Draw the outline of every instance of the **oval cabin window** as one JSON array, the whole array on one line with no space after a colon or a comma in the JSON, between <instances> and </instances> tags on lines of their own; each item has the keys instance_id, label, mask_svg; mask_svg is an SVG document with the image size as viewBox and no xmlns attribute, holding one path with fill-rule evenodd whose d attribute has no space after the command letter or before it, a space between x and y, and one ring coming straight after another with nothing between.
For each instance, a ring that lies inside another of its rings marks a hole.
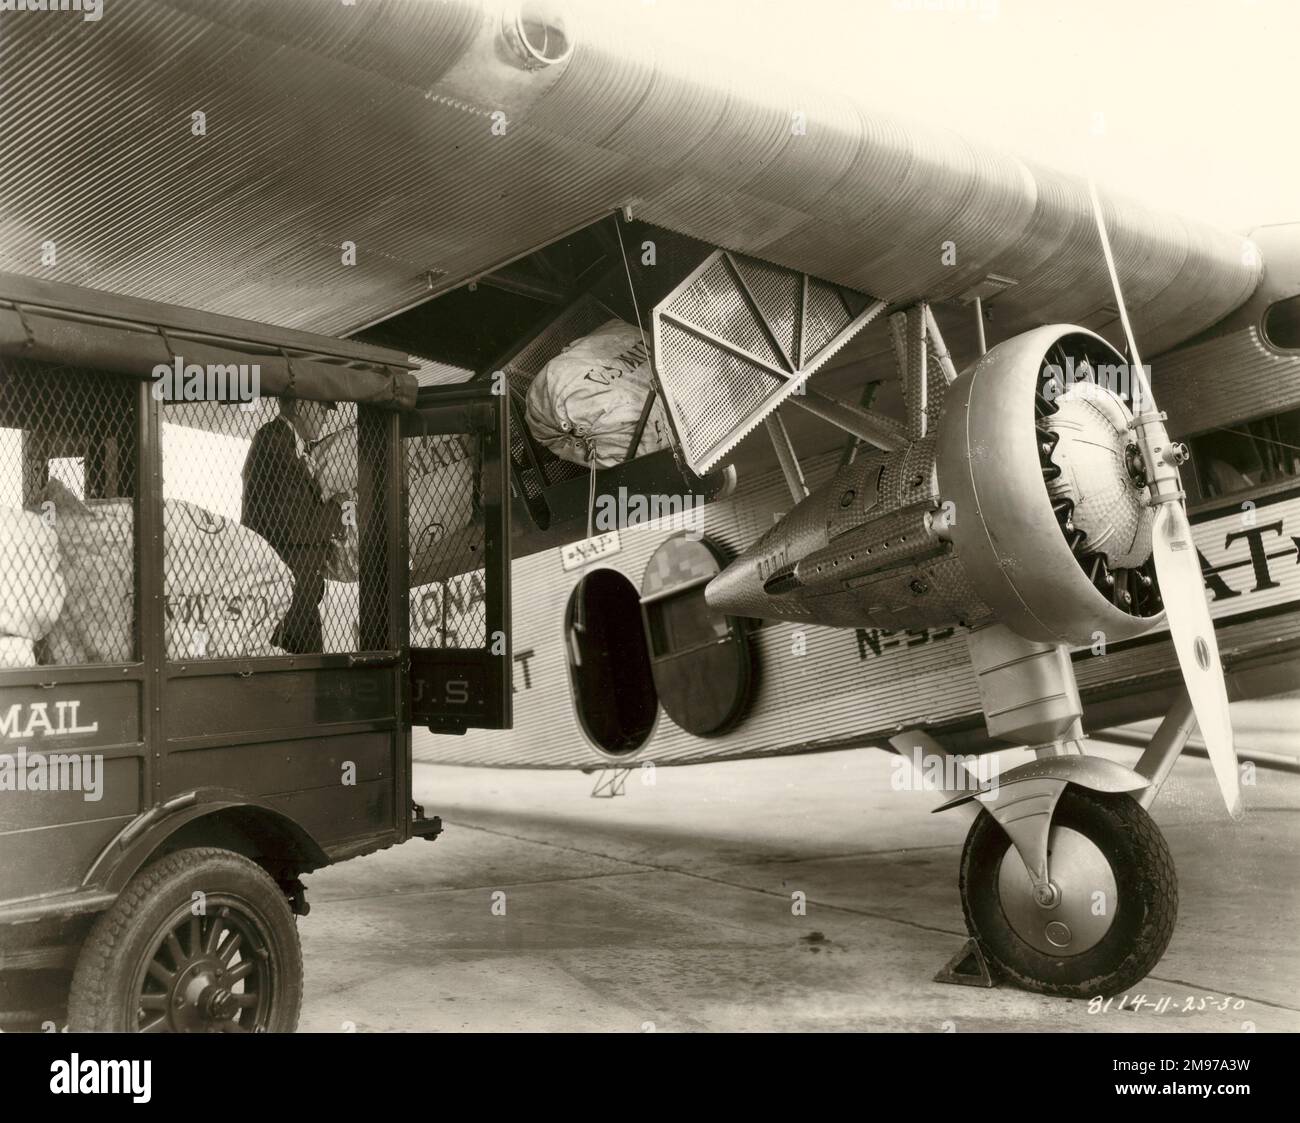
<instances>
[{"instance_id":1,"label":"oval cabin window","mask_svg":"<svg viewBox=\"0 0 1300 1123\"><path fill-rule=\"evenodd\" d=\"M718 735L733 727L746 714L753 678L750 646L741 620L712 611L705 602L704 587L722 569L722 553L706 540L693 541L681 534L666 540L649 560L643 577L641 602L650 644L650 663L660 703L671 719L684 731L703 737Z\"/></svg>"},{"instance_id":2,"label":"oval cabin window","mask_svg":"<svg viewBox=\"0 0 1300 1123\"><path fill-rule=\"evenodd\" d=\"M1300 350L1300 294L1274 303L1266 311L1263 324L1265 337L1276 348L1288 350Z\"/></svg>"},{"instance_id":3,"label":"oval cabin window","mask_svg":"<svg viewBox=\"0 0 1300 1123\"><path fill-rule=\"evenodd\" d=\"M601 751L618 757L640 749L652 732L657 713L657 699L636 587L622 574L612 569L596 569L586 574L575 587L569 599L566 615L569 672L576 714L586 735Z\"/></svg>"}]
</instances>

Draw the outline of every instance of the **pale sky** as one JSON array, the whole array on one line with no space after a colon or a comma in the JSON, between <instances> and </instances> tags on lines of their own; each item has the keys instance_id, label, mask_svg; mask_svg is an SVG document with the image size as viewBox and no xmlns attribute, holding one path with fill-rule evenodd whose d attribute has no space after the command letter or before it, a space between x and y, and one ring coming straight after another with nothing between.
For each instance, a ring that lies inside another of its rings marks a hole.
<instances>
[{"instance_id":1,"label":"pale sky","mask_svg":"<svg viewBox=\"0 0 1300 1123\"><path fill-rule=\"evenodd\" d=\"M1293 126L1300 87L1300 3L1291 0L768 0L586 0L597 8L583 18L633 20L651 34L712 55L715 67L739 57L771 70L841 89L871 105L945 126L1071 171L1093 166L1098 180L1149 203L1205 219L1229 229L1245 229L1261 223L1300 220L1300 163ZM1099 141L1090 132L1097 112L1104 114L1105 134Z\"/></svg>"}]
</instances>

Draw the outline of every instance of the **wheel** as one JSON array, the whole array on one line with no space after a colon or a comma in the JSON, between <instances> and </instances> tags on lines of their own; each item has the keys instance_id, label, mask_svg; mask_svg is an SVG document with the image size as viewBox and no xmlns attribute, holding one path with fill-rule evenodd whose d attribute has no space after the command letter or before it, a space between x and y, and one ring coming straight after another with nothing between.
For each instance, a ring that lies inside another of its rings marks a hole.
<instances>
[{"instance_id":1,"label":"wheel","mask_svg":"<svg viewBox=\"0 0 1300 1123\"><path fill-rule=\"evenodd\" d=\"M70 1030L164 1032L291 1032L297 1027L302 995L302 956L295 922L283 892L260 866L237 853L217 848L193 848L174 851L146 867L132 879L114 905L96 921L80 953L73 976L68 1011Z\"/></svg>"},{"instance_id":2,"label":"wheel","mask_svg":"<svg viewBox=\"0 0 1300 1123\"><path fill-rule=\"evenodd\" d=\"M986 811L981 813L968 834L962 856L960 890L967 927L993 969L1028 990L1083 999L1122 992L1146 976L1162 956L1171 937L1177 913L1177 877L1165 840L1149 815L1126 793L1104 793L1068 786L1057 804L1049 836L1049 875L1058 899L1046 908L1035 900L1028 871L1000 824Z\"/></svg>"}]
</instances>

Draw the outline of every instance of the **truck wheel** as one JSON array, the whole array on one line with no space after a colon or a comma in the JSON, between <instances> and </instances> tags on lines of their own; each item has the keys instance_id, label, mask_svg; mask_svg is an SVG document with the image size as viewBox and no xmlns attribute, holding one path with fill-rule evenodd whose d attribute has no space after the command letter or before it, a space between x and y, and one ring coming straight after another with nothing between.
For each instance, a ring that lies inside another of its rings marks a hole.
<instances>
[{"instance_id":1,"label":"truck wheel","mask_svg":"<svg viewBox=\"0 0 1300 1123\"><path fill-rule=\"evenodd\" d=\"M1130 796L1122 793L1102 793L1071 786L1061 793L1049 834L1049 874L1057 899L1045 906L1036 901L1027 869L1002 828L988 811L980 814L967 836L961 863L960 891L968 929L995 970L1027 990L1053 995L1083 998L1119 994L1145 977L1161 958L1173 933L1178 901L1176 873L1165 840L1152 819Z\"/></svg>"},{"instance_id":2,"label":"truck wheel","mask_svg":"<svg viewBox=\"0 0 1300 1123\"><path fill-rule=\"evenodd\" d=\"M217 848L188 848L167 855L142 869L92 928L76 964L69 998L68 1021L71 1030L131 1032L291 1032L297 1027L302 995L302 958L296 926L283 892L261 867L237 853Z\"/></svg>"}]
</instances>

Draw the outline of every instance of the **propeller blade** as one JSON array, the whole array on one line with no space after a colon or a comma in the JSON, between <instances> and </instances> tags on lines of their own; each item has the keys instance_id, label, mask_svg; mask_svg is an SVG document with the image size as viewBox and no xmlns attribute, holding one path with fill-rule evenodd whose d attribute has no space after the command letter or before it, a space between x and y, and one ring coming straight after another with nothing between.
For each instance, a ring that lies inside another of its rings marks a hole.
<instances>
[{"instance_id":1,"label":"propeller blade","mask_svg":"<svg viewBox=\"0 0 1300 1123\"><path fill-rule=\"evenodd\" d=\"M1153 551L1157 576L1176 654L1218 785L1230 815L1236 820L1242 816L1239 774L1226 688L1214 629L1205 595L1202 572L1187 517L1180 503L1163 503L1157 508L1153 526Z\"/></svg>"},{"instance_id":2,"label":"propeller blade","mask_svg":"<svg viewBox=\"0 0 1300 1123\"><path fill-rule=\"evenodd\" d=\"M1183 502L1177 467L1182 457L1170 456L1171 444L1160 414L1155 408L1130 323L1095 182L1089 177L1089 195L1104 257L1128 347L1138 442L1146 468L1155 513L1152 532L1155 570L1176 654L1218 785L1230 815L1236 820L1243 816L1238 769L1225 682L1199 561Z\"/></svg>"}]
</instances>

